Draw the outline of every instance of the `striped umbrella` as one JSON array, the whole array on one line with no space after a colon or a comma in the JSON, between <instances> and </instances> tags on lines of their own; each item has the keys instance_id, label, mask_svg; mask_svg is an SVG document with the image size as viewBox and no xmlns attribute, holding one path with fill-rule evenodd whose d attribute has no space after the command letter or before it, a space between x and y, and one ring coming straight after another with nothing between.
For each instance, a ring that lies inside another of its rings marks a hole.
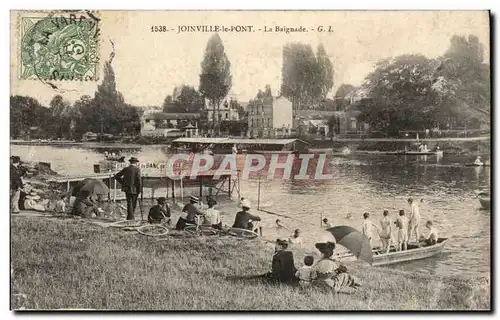
<instances>
[{"instance_id":1,"label":"striped umbrella","mask_svg":"<svg viewBox=\"0 0 500 320\"><path fill-rule=\"evenodd\" d=\"M349 226L338 226L331 228L327 229L333 236L336 240L337 243L345 247L355 255L357 259L365 261L372 265L373 261L373 255L371 246L368 238L360 232L354 228Z\"/></svg>"}]
</instances>

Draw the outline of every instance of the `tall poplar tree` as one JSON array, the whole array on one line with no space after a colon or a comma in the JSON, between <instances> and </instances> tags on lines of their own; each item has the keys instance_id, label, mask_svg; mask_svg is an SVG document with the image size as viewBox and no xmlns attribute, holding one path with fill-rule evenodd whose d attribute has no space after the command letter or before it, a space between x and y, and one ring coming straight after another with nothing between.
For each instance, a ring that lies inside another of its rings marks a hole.
<instances>
[{"instance_id":1,"label":"tall poplar tree","mask_svg":"<svg viewBox=\"0 0 500 320\"><path fill-rule=\"evenodd\" d=\"M203 96L205 98L209 100L214 109L213 119L214 131L217 130L218 134L220 134L220 102L227 96L232 85L232 79L230 71L230 62L227 57L225 51L222 41L219 35L216 32L208 41L205 53L204 58L201 64L202 71L200 75L200 80L199 91ZM216 122L215 107L217 110L217 120Z\"/></svg>"}]
</instances>

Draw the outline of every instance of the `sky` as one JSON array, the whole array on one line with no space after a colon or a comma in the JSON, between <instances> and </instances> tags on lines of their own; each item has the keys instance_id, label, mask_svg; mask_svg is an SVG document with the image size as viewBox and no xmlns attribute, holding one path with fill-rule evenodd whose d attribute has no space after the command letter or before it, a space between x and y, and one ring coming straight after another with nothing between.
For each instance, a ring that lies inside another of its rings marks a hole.
<instances>
[{"instance_id":1,"label":"sky","mask_svg":"<svg viewBox=\"0 0 500 320\"><path fill-rule=\"evenodd\" d=\"M367 74L372 71L375 63L382 59L403 54L422 54L432 59L445 52L453 35L476 35L485 47L485 61L489 61L489 17L487 11L224 11L101 11L101 40L100 48L101 62L107 60L112 50L110 39L114 43L115 55L112 63L116 76L117 88L123 95L127 103L137 106L161 106L166 96L172 93L175 86L185 84L198 88L203 56L211 32L176 33L179 26L194 25L253 26L257 31L247 33L220 32L227 56L231 63L232 83L231 93L236 95L240 101L247 101L254 97L259 89L270 83L273 94L278 92L281 84L282 46L288 42L310 43L314 50L322 42L334 66L334 86L330 97L341 84L360 85ZM18 76L19 28L19 17L26 13L11 12L11 95L31 95L47 106L54 95L59 94L72 103L82 95L93 95L99 82L66 81L55 83L61 90L56 91L47 85L35 80L20 80ZM296 28L302 26L312 31L304 33L282 33L258 31L266 26L273 29L277 26ZM165 26L173 31L159 33L151 32L151 26ZM316 32L319 26L333 32Z\"/></svg>"}]
</instances>

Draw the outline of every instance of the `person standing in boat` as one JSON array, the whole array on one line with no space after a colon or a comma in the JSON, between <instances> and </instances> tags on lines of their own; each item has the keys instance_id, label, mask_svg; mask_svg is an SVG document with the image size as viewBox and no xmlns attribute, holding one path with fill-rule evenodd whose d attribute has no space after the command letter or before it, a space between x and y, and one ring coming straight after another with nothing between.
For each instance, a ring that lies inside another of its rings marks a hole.
<instances>
[{"instance_id":1,"label":"person standing in boat","mask_svg":"<svg viewBox=\"0 0 500 320\"><path fill-rule=\"evenodd\" d=\"M373 228L378 232L378 227L369 219L370 215L367 211L363 214L364 222L363 220L362 232L368 239L370 243L370 246L372 246Z\"/></svg>"},{"instance_id":2,"label":"person standing in boat","mask_svg":"<svg viewBox=\"0 0 500 320\"><path fill-rule=\"evenodd\" d=\"M414 199L410 198L409 197L408 202L410 206L410 214L408 226L408 242L410 241L412 236L415 235L415 240L418 245L419 239L419 226L421 218L419 210L418 202L413 200Z\"/></svg>"},{"instance_id":3,"label":"person standing in boat","mask_svg":"<svg viewBox=\"0 0 500 320\"><path fill-rule=\"evenodd\" d=\"M398 230L398 243L397 250L399 251L403 250L406 251L407 249L408 235L408 220L405 216L405 212L404 210L400 210L399 212L399 216L395 223Z\"/></svg>"},{"instance_id":4,"label":"person standing in boat","mask_svg":"<svg viewBox=\"0 0 500 320\"><path fill-rule=\"evenodd\" d=\"M392 236L392 223L389 217L389 211L384 209L383 213L383 217L380 222L381 228L380 234L380 238L382 243L382 247L383 251L387 251L388 250L393 239Z\"/></svg>"},{"instance_id":5,"label":"person standing in boat","mask_svg":"<svg viewBox=\"0 0 500 320\"><path fill-rule=\"evenodd\" d=\"M232 148L232 154L237 154L238 153L238 149L236 144L234 144Z\"/></svg>"},{"instance_id":6,"label":"person standing in boat","mask_svg":"<svg viewBox=\"0 0 500 320\"><path fill-rule=\"evenodd\" d=\"M116 174L114 177L118 183L122 186L122 191L126 193L127 209L127 220L134 220L134 215L137 203L138 196L142 190L142 179L140 170L137 165L139 162L138 158L132 157L129 159L130 165L126 167Z\"/></svg>"}]
</instances>

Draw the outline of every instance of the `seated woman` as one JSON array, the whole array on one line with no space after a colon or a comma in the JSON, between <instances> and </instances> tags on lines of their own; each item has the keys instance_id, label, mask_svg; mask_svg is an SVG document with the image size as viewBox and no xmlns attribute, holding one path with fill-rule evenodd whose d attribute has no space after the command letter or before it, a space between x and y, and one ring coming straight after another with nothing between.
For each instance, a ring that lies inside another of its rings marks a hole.
<instances>
[{"instance_id":1,"label":"seated woman","mask_svg":"<svg viewBox=\"0 0 500 320\"><path fill-rule=\"evenodd\" d=\"M322 257L319 261L313 268L311 276L313 280L312 283L333 291L334 293L339 292L342 288L353 287L359 287L360 285L357 279L347 273L347 268L336 261L332 258L336 244L332 242L327 242L325 243L316 243L316 247L322 255Z\"/></svg>"},{"instance_id":2,"label":"seated woman","mask_svg":"<svg viewBox=\"0 0 500 320\"><path fill-rule=\"evenodd\" d=\"M222 222L220 218L220 212L214 208L217 203L214 199L210 198L209 197L207 201L208 205L208 208L205 212L203 224L206 225L213 227L211 228L222 230Z\"/></svg>"},{"instance_id":3,"label":"seated woman","mask_svg":"<svg viewBox=\"0 0 500 320\"><path fill-rule=\"evenodd\" d=\"M293 252L287 250L288 248L288 241L285 239L277 239L275 248L275 252L273 256L272 263L272 270L264 275L264 277L273 281L285 283L291 283L298 282L298 278L295 277L297 270L294 264Z\"/></svg>"}]
</instances>

